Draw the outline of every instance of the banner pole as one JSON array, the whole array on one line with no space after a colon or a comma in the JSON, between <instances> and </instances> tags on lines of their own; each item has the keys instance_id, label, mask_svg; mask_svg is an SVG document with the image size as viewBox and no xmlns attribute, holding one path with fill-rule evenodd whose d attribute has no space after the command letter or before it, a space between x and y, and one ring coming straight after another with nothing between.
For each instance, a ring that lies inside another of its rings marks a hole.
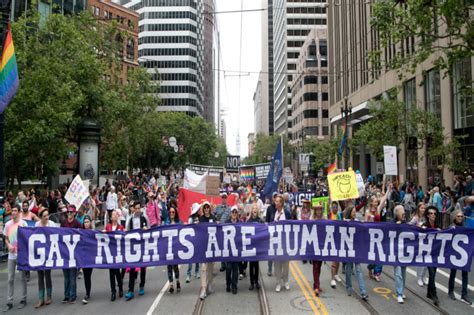
<instances>
[{"instance_id":1,"label":"banner pole","mask_svg":"<svg viewBox=\"0 0 474 315\"><path fill-rule=\"evenodd\" d=\"M283 133L281 136L280 134L281 151L282 170L283 187L283 190L285 190L286 186L285 177L284 179L283 173L285 168L284 165L284 157L283 140Z\"/></svg>"}]
</instances>

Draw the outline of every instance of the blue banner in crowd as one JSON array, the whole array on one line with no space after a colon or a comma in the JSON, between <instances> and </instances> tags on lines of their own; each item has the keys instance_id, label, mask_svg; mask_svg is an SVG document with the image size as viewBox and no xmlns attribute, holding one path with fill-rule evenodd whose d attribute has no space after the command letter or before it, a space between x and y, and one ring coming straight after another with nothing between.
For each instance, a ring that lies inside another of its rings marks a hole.
<instances>
[{"instance_id":1,"label":"blue banner in crowd","mask_svg":"<svg viewBox=\"0 0 474 315\"><path fill-rule=\"evenodd\" d=\"M222 261L297 260L317 260L368 263L387 265L431 266L464 270L469 271L474 251L474 230L462 227L439 231L435 230L424 230L413 226L388 223L365 223L322 220L318 221L290 221L268 224L253 224L247 223L218 225L214 224L178 225L164 226L144 231L116 232L105 233L92 230L61 228L19 228L18 241L18 269L25 270L60 269L67 268L117 268L183 264L203 262Z\"/></svg>"},{"instance_id":2,"label":"blue banner in crowd","mask_svg":"<svg viewBox=\"0 0 474 315\"><path fill-rule=\"evenodd\" d=\"M279 183L283 172L282 153L282 141L279 141L276 147L275 152L273 156L271 165L268 173L266 182L261 195L262 200L266 200L264 199L267 198L271 200L271 196L273 192L277 192Z\"/></svg>"}]
</instances>

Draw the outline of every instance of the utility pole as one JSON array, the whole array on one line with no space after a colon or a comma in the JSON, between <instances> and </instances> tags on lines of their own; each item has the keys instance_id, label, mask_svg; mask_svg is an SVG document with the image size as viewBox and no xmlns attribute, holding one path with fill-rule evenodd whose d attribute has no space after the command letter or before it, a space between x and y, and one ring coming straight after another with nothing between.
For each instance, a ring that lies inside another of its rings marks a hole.
<instances>
[{"instance_id":1,"label":"utility pole","mask_svg":"<svg viewBox=\"0 0 474 315\"><path fill-rule=\"evenodd\" d=\"M0 196L4 196L6 188L5 175L5 170L4 147L4 135L5 115L3 111L0 115ZM0 44L0 53L3 54L3 47L8 28L9 19L9 15L11 7L11 0L1 1L0 8L0 27L1 31Z\"/></svg>"},{"instance_id":2,"label":"utility pole","mask_svg":"<svg viewBox=\"0 0 474 315\"><path fill-rule=\"evenodd\" d=\"M348 101L347 97L346 97L342 106L341 107L341 118L343 118L345 123L346 143L345 148L344 167L347 171L349 167L349 153L350 153L347 145L348 129L348 123L351 117L352 113L352 107L350 103L348 107Z\"/></svg>"}]
</instances>

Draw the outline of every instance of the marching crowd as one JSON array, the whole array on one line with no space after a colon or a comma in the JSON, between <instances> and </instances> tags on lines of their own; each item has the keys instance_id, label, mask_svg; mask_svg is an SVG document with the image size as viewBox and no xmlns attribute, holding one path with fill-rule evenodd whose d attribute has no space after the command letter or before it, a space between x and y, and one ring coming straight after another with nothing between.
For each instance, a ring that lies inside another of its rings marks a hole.
<instances>
[{"instance_id":1,"label":"marching crowd","mask_svg":"<svg viewBox=\"0 0 474 315\"><path fill-rule=\"evenodd\" d=\"M214 205L207 201L193 204L187 224L234 224L240 222L259 224L289 220L337 220L375 222L392 221L398 224L411 224L423 228L442 229L463 226L465 216L471 216L474 203L471 179L458 179L453 189L435 187L425 193L418 187L408 183L399 187L395 185L377 185L369 180L366 185L365 196L356 200L330 201L327 209L321 204L312 205L311 200L304 200L301 207L296 206L289 193L275 193L265 200L261 200L256 192L244 186L224 186L220 204ZM125 181L107 182L104 187L91 190L89 197L78 210L65 201L66 185L57 190L43 190L19 191L16 197L8 191L0 216L0 226L8 255L8 286L6 312L13 307L15 274L17 262L17 227L33 226L42 227L63 227L83 229L98 229L105 232L147 229L162 225L183 224L178 207L179 184L170 180L168 187L159 185L157 176L140 175ZM146 268L135 268L131 265L128 269L109 269L111 301L124 297L127 302L135 298L135 284L139 274L138 295L145 295ZM249 275L249 290L260 290L259 262L236 262L220 263L220 272L226 272L226 292L237 294L240 282ZM331 265L331 279L329 285L334 288L343 281L339 275L340 268L345 276L345 285L348 295L353 294L352 277L354 271L362 299L368 300L363 269L360 263L325 262ZM64 298L61 303L77 303L77 279L83 279L86 293L81 302L88 305L91 296L93 268L77 269L63 269L64 283ZM186 284L197 278L201 283L200 298L204 299L213 292L213 277L214 263L188 264L185 280ZM266 266L267 275L275 278L275 290L279 293L283 289L290 290L289 277L289 261L267 261ZM418 286L427 286L427 296L436 306L439 302L436 287L436 267L416 267ZM51 270L37 271L38 283L38 300L35 309L52 303L52 289ZM399 303L404 303L406 271L406 266L394 266L396 296ZM182 289L178 265L167 265L169 283L168 294L179 293ZM302 261L312 264L314 294L320 296L323 289L320 279L322 260ZM21 295L18 309L27 306L27 284L30 278L30 271L20 271ZM472 305L468 295L468 272L462 270L461 302ZM381 281L383 265L367 265L367 273L370 280ZM454 291L456 272L453 268L449 278L449 297L455 301ZM327 190L324 182L318 182L315 192L317 197L327 195ZM128 272L128 292L124 293L124 282ZM232 194L232 206L227 202Z\"/></svg>"}]
</instances>

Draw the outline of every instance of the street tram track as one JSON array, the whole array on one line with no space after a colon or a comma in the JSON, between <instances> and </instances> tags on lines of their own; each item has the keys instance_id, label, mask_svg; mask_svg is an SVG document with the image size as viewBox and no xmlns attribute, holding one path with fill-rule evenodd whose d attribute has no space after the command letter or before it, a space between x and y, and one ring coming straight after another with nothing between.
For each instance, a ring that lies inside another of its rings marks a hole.
<instances>
[{"instance_id":1,"label":"street tram track","mask_svg":"<svg viewBox=\"0 0 474 315\"><path fill-rule=\"evenodd\" d=\"M269 315L270 311L265 289L263 279L261 272L260 271L260 275L259 279L261 287L258 291L258 297L259 301L260 313L262 315ZM202 300L199 298L200 288L199 290L198 297L194 308L193 315L202 315L203 313L204 308L204 304L207 299Z\"/></svg>"},{"instance_id":2,"label":"street tram track","mask_svg":"<svg viewBox=\"0 0 474 315\"><path fill-rule=\"evenodd\" d=\"M444 309L438 306L434 305L434 303L429 299L421 295L414 290L409 287L410 286L405 286L405 290L407 290L414 295L423 301L428 304L434 309L439 312L439 314L445 315L449 315L450 313ZM395 283L395 278L391 275L386 272L387 271L382 271L382 275L383 274L394 281Z\"/></svg>"}]
</instances>

